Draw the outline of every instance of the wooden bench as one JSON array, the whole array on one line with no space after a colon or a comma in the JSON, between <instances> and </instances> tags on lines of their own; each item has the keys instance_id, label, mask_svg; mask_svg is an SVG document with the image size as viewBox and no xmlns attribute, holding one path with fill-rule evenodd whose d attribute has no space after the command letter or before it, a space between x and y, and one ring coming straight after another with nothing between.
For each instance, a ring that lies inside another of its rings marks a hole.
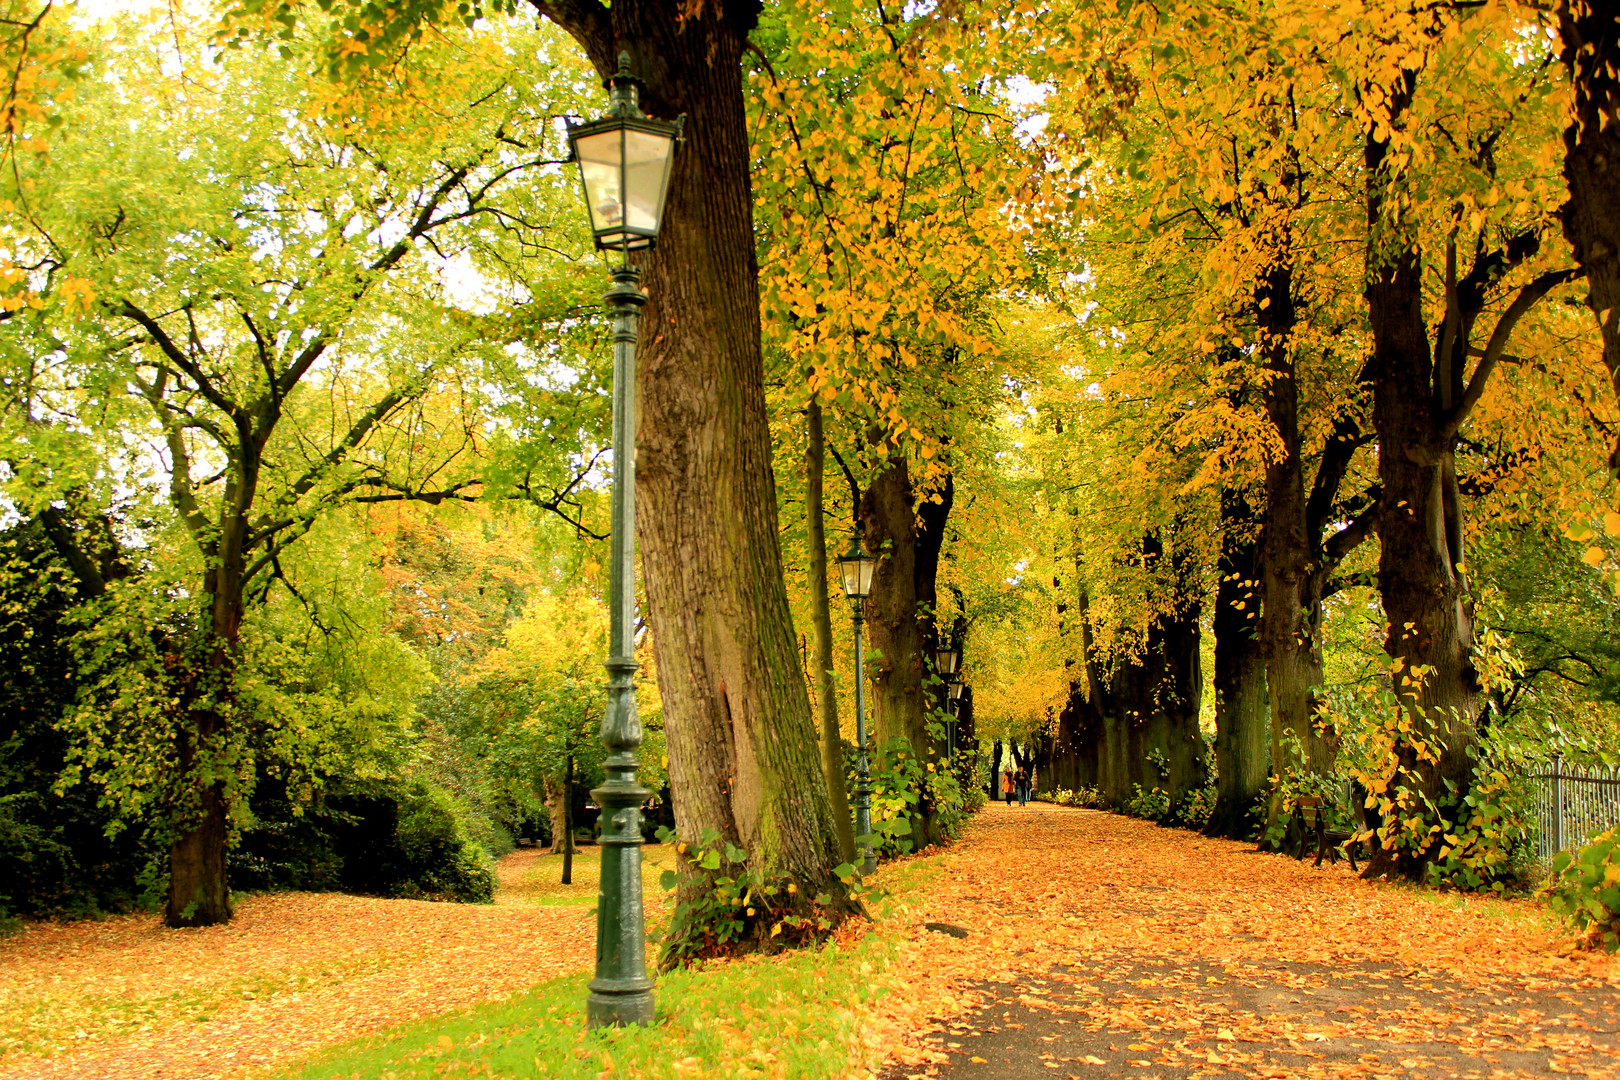
<instances>
[{"instance_id":1,"label":"wooden bench","mask_svg":"<svg viewBox=\"0 0 1620 1080\"><path fill-rule=\"evenodd\" d=\"M1355 833L1328 828L1328 805L1321 796L1298 796L1290 801L1298 816L1296 820L1302 826L1298 832L1294 857L1302 861L1310 841L1315 840L1316 856L1313 866L1318 868L1326 856L1336 865L1341 847L1349 860L1352 871L1359 871L1356 861L1356 851L1359 846Z\"/></svg>"}]
</instances>

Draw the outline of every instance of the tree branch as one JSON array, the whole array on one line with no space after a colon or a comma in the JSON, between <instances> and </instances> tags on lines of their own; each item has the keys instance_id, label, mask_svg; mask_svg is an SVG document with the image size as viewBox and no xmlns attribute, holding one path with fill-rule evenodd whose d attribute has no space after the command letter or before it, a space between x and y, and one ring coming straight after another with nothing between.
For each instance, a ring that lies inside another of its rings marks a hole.
<instances>
[{"instance_id":1,"label":"tree branch","mask_svg":"<svg viewBox=\"0 0 1620 1080\"><path fill-rule=\"evenodd\" d=\"M1476 368L1460 401L1443 417L1439 439L1445 444L1451 441L1483 394L1486 383L1500 358L1516 324L1543 296L1557 286L1584 276L1584 269L1567 269L1543 274L1521 288L1499 320L1487 344L1484 354Z\"/></svg>"}]
</instances>

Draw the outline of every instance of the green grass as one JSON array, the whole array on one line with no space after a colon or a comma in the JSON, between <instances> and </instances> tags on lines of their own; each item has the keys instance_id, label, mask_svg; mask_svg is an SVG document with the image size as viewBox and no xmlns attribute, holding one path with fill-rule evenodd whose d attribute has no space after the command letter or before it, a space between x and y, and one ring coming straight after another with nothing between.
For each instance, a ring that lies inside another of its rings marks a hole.
<instances>
[{"instance_id":1,"label":"green grass","mask_svg":"<svg viewBox=\"0 0 1620 1080\"><path fill-rule=\"evenodd\" d=\"M888 898L876 905L874 929L852 944L710 965L660 976L657 988L657 1022L650 1028L587 1032L583 1012L588 976L582 974L549 981L510 999L395 1029L323 1052L279 1076L291 1080L437 1080L444 1077L538 1078L776 1076L791 1078L846 1077L871 1051L860 1034L861 1007L886 993L899 925L887 918L936 875L934 860L926 859L884 872Z\"/></svg>"}]
</instances>

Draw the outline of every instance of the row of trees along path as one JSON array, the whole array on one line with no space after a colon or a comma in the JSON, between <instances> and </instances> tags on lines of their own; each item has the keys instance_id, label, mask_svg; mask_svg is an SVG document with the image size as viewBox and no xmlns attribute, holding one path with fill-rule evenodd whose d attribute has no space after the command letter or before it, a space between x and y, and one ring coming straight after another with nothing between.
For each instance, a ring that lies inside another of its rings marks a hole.
<instances>
[{"instance_id":1,"label":"row of trees along path","mask_svg":"<svg viewBox=\"0 0 1620 1080\"><path fill-rule=\"evenodd\" d=\"M890 1064L884 1080L912 1077L1080 1078L1105 1077L1480 1077L1571 1074L1601 1078L1620 1074L1620 960L1572 951L1533 902L1430 893L1357 879L1345 865L1319 868L1231 841L1211 839L1125 817L1035 803L1026 808L991 805L975 818L962 843L939 858L945 870L918 911L906 962L917 978L900 980L939 1020Z\"/></svg>"}]
</instances>

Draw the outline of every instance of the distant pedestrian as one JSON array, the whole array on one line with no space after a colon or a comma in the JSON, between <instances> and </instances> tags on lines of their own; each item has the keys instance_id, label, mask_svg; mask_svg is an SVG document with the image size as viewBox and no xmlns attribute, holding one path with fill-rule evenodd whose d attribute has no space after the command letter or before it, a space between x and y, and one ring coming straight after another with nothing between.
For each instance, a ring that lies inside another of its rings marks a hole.
<instances>
[{"instance_id":1,"label":"distant pedestrian","mask_svg":"<svg viewBox=\"0 0 1620 1080\"><path fill-rule=\"evenodd\" d=\"M1015 780L1020 806L1025 806L1029 797L1029 775L1022 767L1016 773Z\"/></svg>"},{"instance_id":2,"label":"distant pedestrian","mask_svg":"<svg viewBox=\"0 0 1620 1080\"><path fill-rule=\"evenodd\" d=\"M1015 792L1014 776L1012 770L1005 770L1002 775L1002 792L1006 802L1007 806L1011 807Z\"/></svg>"}]
</instances>

